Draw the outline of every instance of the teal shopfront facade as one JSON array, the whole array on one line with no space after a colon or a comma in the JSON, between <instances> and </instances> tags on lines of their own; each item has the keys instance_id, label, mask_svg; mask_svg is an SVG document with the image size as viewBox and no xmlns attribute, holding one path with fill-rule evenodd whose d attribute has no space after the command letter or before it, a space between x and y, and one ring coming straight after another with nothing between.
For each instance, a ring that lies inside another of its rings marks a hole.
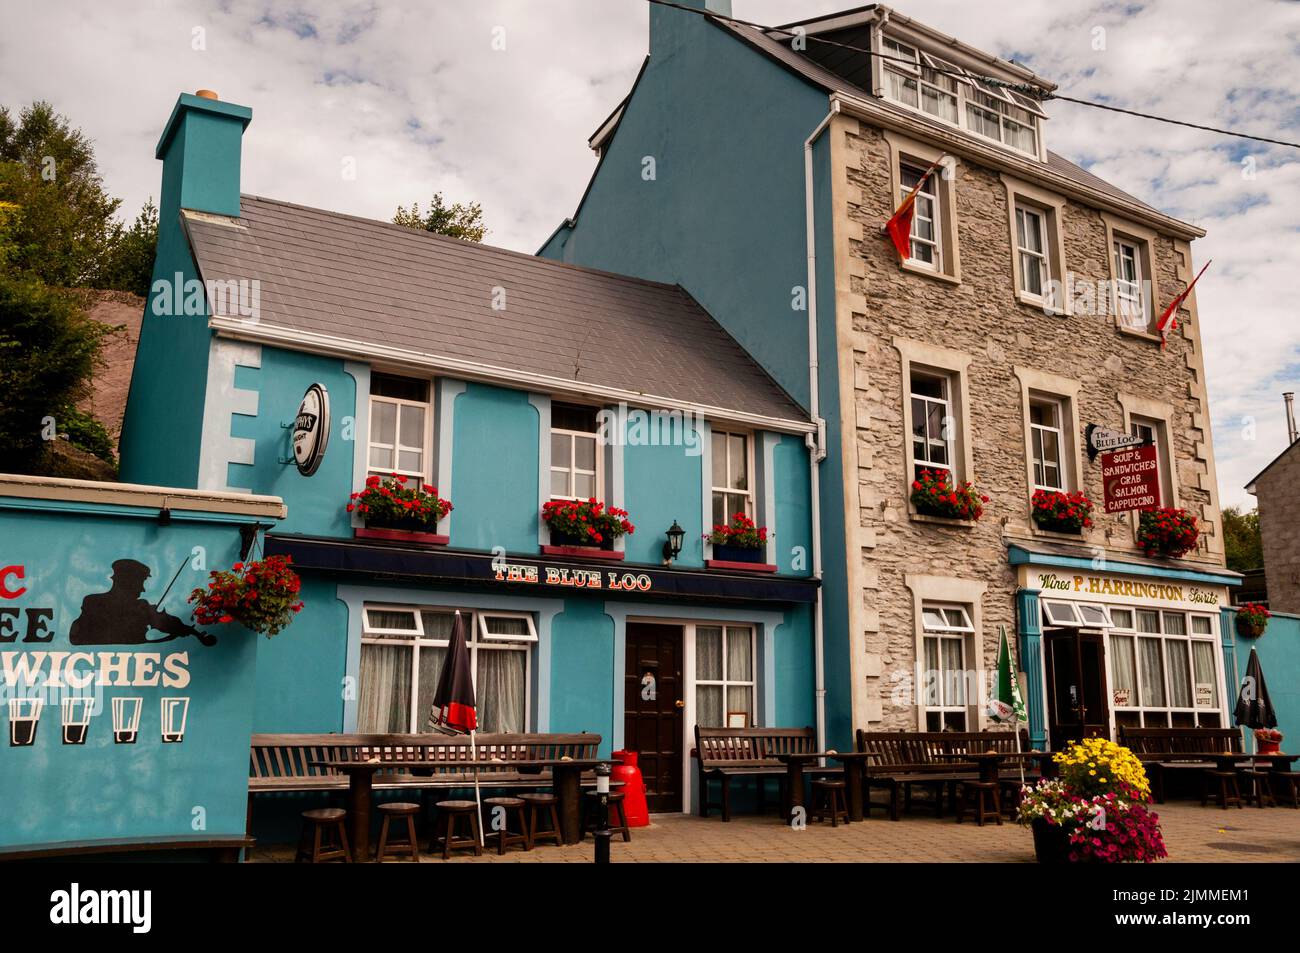
<instances>
[{"instance_id":1,"label":"teal shopfront facade","mask_svg":"<svg viewBox=\"0 0 1300 953\"><path fill-rule=\"evenodd\" d=\"M1116 739L1122 727L1231 727L1235 690L1234 639L1227 587L1238 582L1239 575L1230 571L1083 556L1055 547L1010 544L1009 563L1017 574L1018 655L1028 711L1030 743L1039 750L1054 750L1073 737L1100 735Z\"/></svg>"},{"instance_id":2,"label":"teal shopfront facade","mask_svg":"<svg viewBox=\"0 0 1300 953\"><path fill-rule=\"evenodd\" d=\"M272 526L284 513L282 502L273 498L3 475L0 479L0 523L4 527L0 574L0 688L6 737L0 742L0 857L32 850L75 850L124 844L180 850L217 849L233 856L242 846L245 827L248 736L252 726L258 651L266 641L237 626L193 626L187 599L192 589L205 585L210 570L227 569L238 559L255 526Z\"/></svg>"}]
</instances>

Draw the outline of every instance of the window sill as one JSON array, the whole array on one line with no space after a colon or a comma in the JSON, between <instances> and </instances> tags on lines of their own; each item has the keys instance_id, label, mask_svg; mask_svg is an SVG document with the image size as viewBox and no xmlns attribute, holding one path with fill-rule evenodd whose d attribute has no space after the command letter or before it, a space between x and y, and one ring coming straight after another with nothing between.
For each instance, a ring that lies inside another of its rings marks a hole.
<instances>
[{"instance_id":1,"label":"window sill","mask_svg":"<svg viewBox=\"0 0 1300 953\"><path fill-rule=\"evenodd\" d=\"M922 514L915 512L909 512L910 519L915 522L954 528L974 528L979 521Z\"/></svg>"},{"instance_id":2,"label":"window sill","mask_svg":"<svg viewBox=\"0 0 1300 953\"><path fill-rule=\"evenodd\" d=\"M582 558L590 558L614 561L622 561L625 555L622 551L606 550L597 547L542 545L541 549L542 555L559 556L566 556Z\"/></svg>"},{"instance_id":3,"label":"window sill","mask_svg":"<svg viewBox=\"0 0 1300 953\"><path fill-rule=\"evenodd\" d=\"M1162 339L1160 335L1146 331L1140 331L1126 327L1116 322L1116 331L1122 335L1157 344L1161 343Z\"/></svg>"},{"instance_id":4,"label":"window sill","mask_svg":"<svg viewBox=\"0 0 1300 953\"><path fill-rule=\"evenodd\" d=\"M1045 529L1041 527L1031 518L1029 522L1033 535L1046 538L1078 543L1084 542L1088 539L1086 530L1076 533Z\"/></svg>"},{"instance_id":5,"label":"window sill","mask_svg":"<svg viewBox=\"0 0 1300 953\"><path fill-rule=\"evenodd\" d=\"M778 567L774 564L770 564L734 561L709 559L704 562L707 569L763 573L777 573Z\"/></svg>"},{"instance_id":6,"label":"window sill","mask_svg":"<svg viewBox=\"0 0 1300 953\"><path fill-rule=\"evenodd\" d=\"M960 285L961 282L959 277L948 274L905 262L900 262L899 266L900 270L924 277L941 281L953 285Z\"/></svg>"},{"instance_id":7,"label":"window sill","mask_svg":"<svg viewBox=\"0 0 1300 953\"><path fill-rule=\"evenodd\" d=\"M370 539L421 545L444 546L449 544L449 535L406 530L359 527L354 527L354 538L363 539Z\"/></svg>"},{"instance_id":8,"label":"window sill","mask_svg":"<svg viewBox=\"0 0 1300 953\"><path fill-rule=\"evenodd\" d=\"M1046 304L1043 298L1034 296L1019 290L1016 295L1017 301L1021 304L1031 307L1037 312L1047 316L1067 319L1070 315L1067 309Z\"/></svg>"}]
</instances>

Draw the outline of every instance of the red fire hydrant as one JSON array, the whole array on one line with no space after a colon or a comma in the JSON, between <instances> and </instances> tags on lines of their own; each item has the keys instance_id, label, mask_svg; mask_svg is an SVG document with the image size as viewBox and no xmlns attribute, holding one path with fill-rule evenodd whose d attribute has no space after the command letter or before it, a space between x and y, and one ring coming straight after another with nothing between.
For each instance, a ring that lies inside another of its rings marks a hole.
<instances>
[{"instance_id":1,"label":"red fire hydrant","mask_svg":"<svg viewBox=\"0 0 1300 953\"><path fill-rule=\"evenodd\" d=\"M611 781L622 781L624 786L620 789L624 796L623 803L627 826L632 827L649 826L649 816L643 777L638 766L638 753L631 751L621 750L612 752L614 759L619 763L611 769Z\"/></svg>"}]
</instances>

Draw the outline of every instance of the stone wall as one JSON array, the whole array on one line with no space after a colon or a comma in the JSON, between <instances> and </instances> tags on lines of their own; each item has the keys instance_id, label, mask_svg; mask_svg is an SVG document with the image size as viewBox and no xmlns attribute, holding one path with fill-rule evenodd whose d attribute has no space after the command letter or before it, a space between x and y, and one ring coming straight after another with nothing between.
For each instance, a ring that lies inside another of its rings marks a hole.
<instances>
[{"instance_id":1,"label":"stone wall","mask_svg":"<svg viewBox=\"0 0 1300 953\"><path fill-rule=\"evenodd\" d=\"M1269 605L1271 611L1300 614L1300 501L1297 489L1300 485L1300 442L1284 452L1255 482L1258 504Z\"/></svg>"},{"instance_id":2,"label":"stone wall","mask_svg":"<svg viewBox=\"0 0 1300 953\"><path fill-rule=\"evenodd\" d=\"M1188 560L1221 568L1223 559L1205 388L1193 300L1164 351L1154 339L1120 332L1111 314L1055 317L1017 300L1013 278L1007 189L997 171L959 159L953 180L961 270L959 284L902 270L893 247L880 230L897 205L891 177L892 149L881 130L842 116L831 129L835 174L842 176L836 233L837 272L844 268L835 299L841 346L852 342L852 416L845 424L845 453L856 457L856 511L857 536L847 541L851 552L860 548L861 566L850 566L863 593L854 624L863 632L865 658L855 672L855 716L881 729L916 728L916 711L909 697L891 698L896 687L909 685L916 654L914 600L905 578L915 574L952 577L988 584L982 600L983 665L993 667L1000 624L1015 633L1014 575L1005 558L1008 539L1061 541L1031 526L1021 382L1013 370L1018 365L1078 382L1077 441L1088 422L1123 430L1121 392L1169 404L1177 502L1199 517L1205 535ZM910 477L906 471L902 366L897 337L936 345L968 356L970 474L978 490L990 497L982 519L970 526L921 522L909 513ZM1081 278L1110 281L1107 234L1101 212L1069 201L1062 214L1065 267ZM1082 488L1098 506L1083 542L1099 557L1140 558L1129 516L1103 516L1100 467L1080 451ZM1155 243L1158 289L1157 314L1191 277L1187 244L1162 235Z\"/></svg>"}]
</instances>

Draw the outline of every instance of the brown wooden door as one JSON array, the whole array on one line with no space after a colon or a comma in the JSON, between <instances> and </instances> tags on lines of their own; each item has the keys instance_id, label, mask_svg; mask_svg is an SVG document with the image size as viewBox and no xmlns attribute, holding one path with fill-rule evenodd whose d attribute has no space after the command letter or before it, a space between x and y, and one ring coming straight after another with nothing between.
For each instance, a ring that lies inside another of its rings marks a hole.
<instances>
[{"instance_id":1,"label":"brown wooden door","mask_svg":"<svg viewBox=\"0 0 1300 953\"><path fill-rule=\"evenodd\" d=\"M682 780L684 703L682 662L684 633L682 626L628 622L626 632L624 748L637 752L646 788L648 807L651 812L677 812L682 810Z\"/></svg>"},{"instance_id":2,"label":"brown wooden door","mask_svg":"<svg viewBox=\"0 0 1300 953\"><path fill-rule=\"evenodd\" d=\"M1058 750L1069 742L1088 737L1109 737L1109 709L1104 644L1101 633L1085 633L1073 630L1046 633L1050 741L1054 750Z\"/></svg>"}]
</instances>

